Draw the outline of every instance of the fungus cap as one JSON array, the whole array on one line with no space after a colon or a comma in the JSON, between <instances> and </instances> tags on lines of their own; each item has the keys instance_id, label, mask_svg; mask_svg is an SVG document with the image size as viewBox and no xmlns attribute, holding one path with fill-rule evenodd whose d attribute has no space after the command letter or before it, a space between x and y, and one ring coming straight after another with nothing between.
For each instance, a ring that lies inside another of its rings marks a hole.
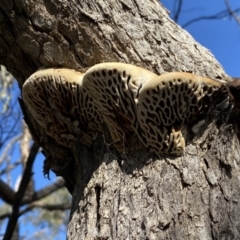
<instances>
[{"instance_id":1,"label":"fungus cap","mask_svg":"<svg viewBox=\"0 0 240 240\"><path fill-rule=\"evenodd\" d=\"M136 103L138 100L139 92L142 86L149 80L157 76L157 75L145 69L130 64L110 62L112 63L104 63L98 64L90 68L85 74L83 80L83 87L92 97L95 105L98 107L99 113L103 118L103 120L107 125L111 135L113 142L118 142L121 149L124 141L126 146L131 146L137 137L138 131L136 131L137 126L136 107Z\"/></svg>"},{"instance_id":2,"label":"fungus cap","mask_svg":"<svg viewBox=\"0 0 240 240\"><path fill-rule=\"evenodd\" d=\"M88 129L89 119L91 116L91 110L85 111L87 107L86 104L91 104L91 99L86 100L87 96L82 94L81 90L82 88L82 83L83 73L81 73L72 69L45 69L37 72L30 76L23 85L22 94L24 103L26 104L30 112L41 127L45 129L46 133L55 139L60 144L69 147L78 138L87 145L89 145L93 136L89 136L84 132Z\"/></svg>"},{"instance_id":3,"label":"fungus cap","mask_svg":"<svg viewBox=\"0 0 240 240\"><path fill-rule=\"evenodd\" d=\"M185 124L201 120L220 103L226 100L226 108L230 103L228 100L228 94L225 86L221 83L213 79L202 77L187 73L173 72L175 73L167 73L149 80L141 89L139 95L139 99L137 109L137 114L139 125L142 131L142 142L145 142L146 147L154 148L157 153L167 152L175 155L175 149L184 149L185 145L181 130ZM166 144L165 146L157 144L157 139L161 142L164 138ZM182 145L177 147L176 143ZM176 141L172 139L179 139Z\"/></svg>"}]
</instances>

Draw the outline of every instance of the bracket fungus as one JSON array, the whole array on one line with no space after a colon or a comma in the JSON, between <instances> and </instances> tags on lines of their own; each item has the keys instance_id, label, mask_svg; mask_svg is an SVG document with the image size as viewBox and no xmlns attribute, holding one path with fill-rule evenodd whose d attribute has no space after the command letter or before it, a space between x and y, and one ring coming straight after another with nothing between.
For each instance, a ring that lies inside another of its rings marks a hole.
<instances>
[{"instance_id":1,"label":"bracket fungus","mask_svg":"<svg viewBox=\"0 0 240 240\"><path fill-rule=\"evenodd\" d=\"M114 144L119 151L126 147L135 150L140 143L137 128L136 104L141 87L149 80L157 76L157 75L145 69L129 64L111 62L113 63L104 63L98 64L90 68L85 74L83 80L83 85L92 97L95 104L103 120L107 125Z\"/></svg>"},{"instance_id":2,"label":"bracket fungus","mask_svg":"<svg viewBox=\"0 0 240 240\"><path fill-rule=\"evenodd\" d=\"M45 132L63 146L71 147L74 141L78 140L85 145L90 146L93 140L103 132L102 123L107 126L115 147L120 151L127 149L134 150L143 146L158 154L182 155L185 148L188 124L192 126L192 131L195 135L204 123L206 119L212 116L226 121L232 108L232 99L227 85L215 80L186 73L167 73L159 76L145 69L130 64L120 63L102 63L89 68L85 74L69 69L48 69L39 71L30 76L23 85L22 94L24 102L32 115Z\"/></svg>"},{"instance_id":3,"label":"bracket fungus","mask_svg":"<svg viewBox=\"0 0 240 240\"><path fill-rule=\"evenodd\" d=\"M78 138L84 145L90 145L92 141L96 136L96 131L101 131L101 125L97 123L100 121L94 108L91 97L88 95L83 95L81 90L83 74L71 69L46 69L38 71L30 76L23 85L22 94L23 100L32 115L41 127L44 128L47 134L55 139L59 144L67 147L71 147L74 141Z\"/></svg>"},{"instance_id":4,"label":"bracket fungus","mask_svg":"<svg viewBox=\"0 0 240 240\"><path fill-rule=\"evenodd\" d=\"M142 131L143 143L155 153L160 154L182 155L185 147L186 134L183 130L186 124L201 121L210 114L222 116L228 115L231 108L231 100L226 86L220 82L215 80L186 73L175 72L173 73L167 73L152 79L145 84L140 91L137 112L139 125Z\"/></svg>"}]
</instances>

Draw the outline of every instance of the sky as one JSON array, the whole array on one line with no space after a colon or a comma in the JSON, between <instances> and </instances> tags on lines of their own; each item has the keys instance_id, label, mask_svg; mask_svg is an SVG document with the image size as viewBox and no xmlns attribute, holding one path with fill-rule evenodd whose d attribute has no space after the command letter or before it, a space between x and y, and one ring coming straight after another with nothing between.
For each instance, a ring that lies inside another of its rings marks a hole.
<instances>
[{"instance_id":1,"label":"sky","mask_svg":"<svg viewBox=\"0 0 240 240\"><path fill-rule=\"evenodd\" d=\"M236 23L236 21L230 17L225 17L215 20L202 20L191 24L183 28L193 36L195 40L205 47L208 48L223 67L228 75L235 77L240 77L240 24ZM191 20L203 16L210 16L227 9L224 0L183 0L183 5L178 24L182 26ZM33 171L34 173L35 185L37 190L47 185L48 185L56 179L54 174L51 174L51 181L43 177L42 168L44 158L42 154L39 154L35 162ZM170 16L174 16L174 4L175 0L162 0L162 4L170 11ZM34 232L34 228L28 224L23 228L21 228L21 235L32 233ZM229 0L232 9L239 7L240 9L240 0ZM14 184L19 176L22 174L21 169L16 169L12 180ZM64 239L66 234L62 232L60 239ZM12 154L17 157L17 148L16 148ZM19 95L18 90L15 94Z\"/></svg>"},{"instance_id":2,"label":"sky","mask_svg":"<svg viewBox=\"0 0 240 240\"><path fill-rule=\"evenodd\" d=\"M186 30L193 36L195 40L205 47L210 50L215 57L220 63L223 67L228 75L234 77L240 77L240 25L233 18L229 17L225 17L215 20L202 20L191 24L184 28ZM183 26L190 20L203 16L211 16L216 14L226 9L225 0L183 0L182 10L180 15L178 25ZM162 4L170 11L170 16L174 15L174 6L175 0L162 0ZM240 8L240 0L228 0L232 10L233 9ZM240 21L240 12L239 14L239 23Z\"/></svg>"}]
</instances>

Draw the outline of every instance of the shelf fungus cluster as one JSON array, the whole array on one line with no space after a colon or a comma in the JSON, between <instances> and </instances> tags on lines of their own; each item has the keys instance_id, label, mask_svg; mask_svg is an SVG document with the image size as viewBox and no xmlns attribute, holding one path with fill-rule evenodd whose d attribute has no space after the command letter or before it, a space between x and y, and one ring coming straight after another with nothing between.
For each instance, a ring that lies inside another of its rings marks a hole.
<instances>
[{"instance_id":1,"label":"shelf fungus cluster","mask_svg":"<svg viewBox=\"0 0 240 240\"><path fill-rule=\"evenodd\" d=\"M71 147L76 140L89 147L95 138L104 134L103 123L107 126L114 145L120 152L127 149L135 150L139 147L146 147L156 154L182 155L184 151L186 142L186 125L191 124L196 124L211 115L226 121L232 107L232 101L227 86L218 81L186 73L168 73L159 76L147 70L133 65L121 63L101 63L90 68L85 74L69 69L52 69L40 70L29 77L24 84L22 91L23 100L32 116L45 131L50 136L56 140L60 145Z\"/></svg>"}]
</instances>

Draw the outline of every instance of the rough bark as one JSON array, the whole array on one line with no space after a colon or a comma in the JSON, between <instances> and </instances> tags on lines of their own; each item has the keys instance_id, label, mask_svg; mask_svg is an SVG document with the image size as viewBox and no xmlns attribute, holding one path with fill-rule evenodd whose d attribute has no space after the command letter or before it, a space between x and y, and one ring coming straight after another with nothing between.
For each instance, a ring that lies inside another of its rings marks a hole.
<instances>
[{"instance_id":1,"label":"rough bark","mask_svg":"<svg viewBox=\"0 0 240 240\"><path fill-rule=\"evenodd\" d=\"M146 149L132 153L118 153L108 145L111 141L107 135L95 141L91 149L76 143L72 150L59 146L40 129L26 109L24 114L35 140L42 146L47 157L45 164L46 172L49 168L64 177L73 193L73 199L67 239L240 239L240 184L239 176L240 158L239 143L236 134L234 121L224 124L209 123L203 132L187 143L185 156L175 158L157 158L148 153ZM186 32L169 19L167 11L155 0L142 1L136 0L94 1L80 0L45 0L0 0L0 63L6 66L16 77L21 88L24 81L29 75L40 67L65 67L77 69L81 71L99 62L118 61L139 65L159 74L172 71L186 71L224 81L230 80L221 66L210 52L199 44Z\"/></svg>"}]
</instances>

